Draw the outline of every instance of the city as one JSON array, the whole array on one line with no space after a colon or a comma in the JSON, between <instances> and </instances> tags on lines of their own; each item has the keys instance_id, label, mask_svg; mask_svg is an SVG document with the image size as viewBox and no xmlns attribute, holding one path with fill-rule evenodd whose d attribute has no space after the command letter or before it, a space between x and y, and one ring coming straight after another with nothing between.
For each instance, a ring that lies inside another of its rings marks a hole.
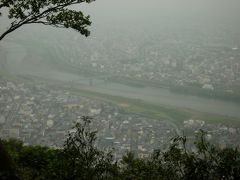
<instances>
[{"instance_id":1,"label":"city","mask_svg":"<svg viewBox=\"0 0 240 180\"><path fill-rule=\"evenodd\" d=\"M1 132L1 138L16 138L23 141L26 144L39 144L57 148L61 148L64 140L67 134L77 121L81 121L81 116L89 116L93 118L92 128L97 130L97 146L101 148L114 149L115 157L119 158L128 151L133 151L140 157L145 157L155 149L166 149L171 139L177 135L184 133L192 140L197 130L202 129L206 131L210 140L218 144L222 147L231 146L239 146L240 126L233 126L219 123L213 124L200 120L186 119L180 127L176 126L174 123L164 119L151 119L141 114L128 113L124 108L116 105L85 97L76 95L66 90L60 90L41 82L35 86L28 84L12 82L8 80L1 79L0 88L1 93L0 102L1 105L0 110L1 114L0 118Z\"/></svg>"}]
</instances>

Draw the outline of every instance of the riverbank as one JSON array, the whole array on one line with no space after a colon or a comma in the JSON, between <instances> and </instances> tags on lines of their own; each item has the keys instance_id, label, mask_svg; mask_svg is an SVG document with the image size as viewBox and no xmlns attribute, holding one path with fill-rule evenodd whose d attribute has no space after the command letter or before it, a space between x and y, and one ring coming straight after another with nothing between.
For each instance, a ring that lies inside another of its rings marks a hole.
<instances>
[{"instance_id":1,"label":"riverbank","mask_svg":"<svg viewBox=\"0 0 240 180\"><path fill-rule=\"evenodd\" d=\"M84 86L82 87L76 84L72 84L71 82L63 82L59 80L50 80L45 78L41 78L32 76L19 76L17 81L22 80L26 83L29 83L34 86L36 82L40 83L44 83L53 88L59 89L64 89L76 95L92 98L99 101L103 101L112 104L116 105L122 108L127 112L139 114L142 116L160 120L167 120L172 122L178 126L178 127L182 127L184 120L195 119L202 120L214 124L220 124L218 123L229 125L240 125L240 118L236 117L227 116L210 113L202 112L194 110L187 108L180 108L167 105L159 105L147 102L139 99L129 98L118 96L101 93L94 91L94 88Z\"/></svg>"},{"instance_id":2,"label":"riverbank","mask_svg":"<svg viewBox=\"0 0 240 180\"><path fill-rule=\"evenodd\" d=\"M8 55L8 69L10 73L15 74L15 77L23 76L25 81L33 81L30 83L39 83L43 78L45 82L61 88L65 88L74 93L78 93L79 95L86 96L114 103L130 111L159 119L175 121L180 125L184 120L193 119L198 119L215 122L227 123L231 122L236 123L240 122L240 105L232 102L217 100L172 92L168 88L158 87L152 87L145 84L139 86L137 81L135 84L131 85L131 81L123 82L125 80L121 78L119 83L115 76L106 80L106 77L88 72L91 74L83 74L88 70L82 71L75 67L70 66L58 59L49 51L46 48L42 49L37 53L35 53L36 49L32 48L28 45L25 52L22 57L23 59L19 59L13 54ZM35 55L33 59L32 53ZM49 52L51 55L47 56ZM43 53L46 53L43 57Z\"/></svg>"}]
</instances>

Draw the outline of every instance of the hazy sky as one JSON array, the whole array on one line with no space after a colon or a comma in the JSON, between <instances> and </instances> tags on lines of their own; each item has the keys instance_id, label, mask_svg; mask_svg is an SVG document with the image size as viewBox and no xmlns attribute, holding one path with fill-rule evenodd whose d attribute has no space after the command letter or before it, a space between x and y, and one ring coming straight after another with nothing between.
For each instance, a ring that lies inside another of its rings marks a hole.
<instances>
[{"instance_id":1,"label":"hazy sky","mask_svg":"<svg viewBox=\"0 0 240 180\"><path fill-rule=\"evenodd\" d=\"M216 31L217 28L225 28L226 32L230 31L236 34L240 31L240 24L239 20L240 16L240 0L97 0L90 4L82 4L74 8L78 8L82 10L87 14L91 15L91 19L93 23L91 27L93 37L96 33L102 33L106 34L110 31L116 31L117 34L122 31L126 32L151 33L160 31L160 29L165 28L175 31L186 29L196 28L198 26L205 31ZM31 33L35 35L51 31L51 28L47 28L42 26L30 26L22 28L18 33L16 32L10 36L16 36L21 33L31 35ZM0 21L0 31L2 31L6 26L1 16ZM59 32L63 30L58 30Z\"/></svg>"},{"instance_id":2,"label":"hazy sky","mask_svg":"<svg viewBox=\"0 0 240 180\"><path fill-rule=\"evenodd\" d=\"M97 0L89 5L79 6L86 14L90 14L93 22L92 29L94 34L97 31L108 31L108 28L112 28L128 31L134 30L135 31L145 31L149 33L155 32L163 28L168 28L173 31L181 31L182 27L191 29L198 26L205 31L215 31L219 28L225 28L227 32L230 31L237 34L240 30L240 24L239 20L240 16L240 0Z\"/></svg>"}]
</instances>

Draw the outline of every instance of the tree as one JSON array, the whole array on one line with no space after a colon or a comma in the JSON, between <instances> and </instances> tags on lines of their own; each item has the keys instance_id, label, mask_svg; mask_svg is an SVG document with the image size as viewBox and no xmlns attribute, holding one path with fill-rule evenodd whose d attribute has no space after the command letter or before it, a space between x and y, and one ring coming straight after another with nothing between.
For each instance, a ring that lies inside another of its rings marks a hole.
<instances>
[{"instance_id":1,"label":"tree","mask_svg":"<svg viewBox=\"0 0 240 180\"><path fill-rule=\"evenodd\" d=\"M47 179L49 171L50 168L53 161L57 160L57 156L58 150L47 147L41 146L37 145L39 146L27 146L23 147L21 151L19 153L17 161L19 174L20 179Z\"/></svg>"},{"instance_id":2,"label":"tree","mask_svg":"<svg viewBox=\"0 0 240 180\"><path fill-rule=\"evenodd\" d=\"M81 122L76 124L73 130L68 135L63 148L59 149L55 149L47 147L37 146L24 146L19 140L0 140L3 146L4 153L0 152L0 179L21 179L25 180L32 179L39 180L50 179L67 180L104 179L131 180L129 179L142 180L146 179L177 180L229 180L240 179L240 151L236 148L228 148L222 149L212 144L206 140L206 135L202 130L196 137L194 151L187 146L187 140L185 136L173 138L166 151L156 150L148 157L144 158L139 158L130 152L123 156L121 161L117 163L113 158L112 153L99 150L95 145L96 135L96 131L91 130L90 126L91 122L91 118L87 117L83 117ZM6 158L8 153L11 157Z\"/></svg>"},{"instance_id":3,"label":"tree","mask_svg":"<svg viewBox=\"0 0 240 180\"><path fill-rule=\"evenodd\" d=\"M65 142L63 148L57 149L41 146L24 146L21 141L15 140L2 140L3 150L7 151L3 154L10 154L13 163L9 163L10 157L9 157L7 162L0 161L0 166L4 167L9 164L11 168L0 170L0 180L3 177L9 177L14 170L16 170L16 174L19 179L57 179L62 180L71 179L75 180L80 179L117 179L114 177L118 177L118 164L113 160L113 156L111 151L104 152L96 147L96 131L91 130L90 126L91 124L91 117L82 117L82 121L76 124L69 133ZM1 161L4 157L1 159L3 152L0 156Z\"/></svg>"},{"instance_id":4,"label":"tree","mask_svg":"<svg viewBox=\"0 0 240 180\"><path fill-rule=\"evenodd\" d=\"M11 179L13 180L18 179L16 175L15 166L14 159L15 161L14 157L16 157L16 148L18 148L22 147L22 143L16 140L11 139L7 141L0 139L0 179Z\"/></svg>"},{"instance_id":5,"label":"tree","mask_svg":"<svg viewBox=\"0 0 240 180\"><path fill-rule=\"evenodd\" d=\"M114 179L114 178L118 171L117 163L113 161L113 156L111 151L106 152L99 150L96 146L96 131L92 130L90 126L91 124L91 118L83 116L81 122L77 123L74 127L69 133L63 147L58 154L57 160L48 168L51 169L48 176L52 179L75 179L73 180L82 179Z\"/></svg>"},{"instance_id":6,"label":"tree","mask_svg":"<svg viewBox=\"0 0 240 180\"><path fill-rule=\"evenodd\" d=\"M0 11L4 9L8 9L8 18L12 20L10 27L2 34L0 36L1 41L5 36L23 26L23 25L34 24L39 24L48 25L60 28L71 28L86 36L86 37L90 35L90 31L86 28L91 25L90 16L86 16L80 11L72 10L70 7L73 5L79 4L85 2L87 4L95 0L0 0ZM0 15L2 15L2 12L0 12Z\"/></svg>"}]
</instances>

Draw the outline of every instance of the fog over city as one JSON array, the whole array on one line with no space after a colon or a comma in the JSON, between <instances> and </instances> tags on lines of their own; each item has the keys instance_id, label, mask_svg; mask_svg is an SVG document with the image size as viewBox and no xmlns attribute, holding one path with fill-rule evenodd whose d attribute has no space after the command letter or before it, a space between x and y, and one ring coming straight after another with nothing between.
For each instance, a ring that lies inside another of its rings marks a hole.
<instances>
[{"instance_id":1,"label":"fog over city","mask_svg":"<svg viewBox=\"0 0 240 180\"><path fill-rule=\"evenodd\" d=\"M7 35L0 43L0 138L15 137L27 144L40 144L55 147L61 147L65 136L74 123L80 120L81 116L93 116L93 128L98 131L98 139L97 144L100 148L115 147L118 158L128 150L136 151L142 156L159 147L164 148L172 137L180 134L184 131L188 137L193 137L196 131L200 129L206 130L211 141L223 147L240 145L240 23L240 0L97 0L89 4L72 5L72 9L80 10L86 15L90 15L91 24L89 28L91 35L87 38L73 30L40 25L27 25ZM0 19L0 35L6 29L11 22L6 16L6 9Z\"/></svg>"}]
</instances>

